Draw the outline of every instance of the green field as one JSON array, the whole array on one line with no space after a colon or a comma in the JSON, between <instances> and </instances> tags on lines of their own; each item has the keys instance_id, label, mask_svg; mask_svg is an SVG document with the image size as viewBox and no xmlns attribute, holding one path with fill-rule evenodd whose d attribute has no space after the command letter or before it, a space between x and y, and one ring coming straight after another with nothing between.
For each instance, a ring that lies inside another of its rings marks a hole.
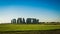
<instances>
[{"instance_id":1,"label":"green field","mask_svg":"<svg viewBox=\"0 0 60 34\"><path fill-rule=\"evenodd\" d=\"M0 24L0 31L19 31L32 30L47 30L56 29L60 29L60 25L47 25L35 24Z\"/></svg>"}]
</instances>

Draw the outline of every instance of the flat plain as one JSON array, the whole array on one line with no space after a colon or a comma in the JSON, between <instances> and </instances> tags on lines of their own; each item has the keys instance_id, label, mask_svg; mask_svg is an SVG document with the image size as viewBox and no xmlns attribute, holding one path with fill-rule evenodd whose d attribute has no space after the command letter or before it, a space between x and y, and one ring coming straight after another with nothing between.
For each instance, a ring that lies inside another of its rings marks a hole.
<instances>
[{"instance_id":1,"label":"flat plain","mask_svg":"<svg viewBox=\"0 0 60 34\"><path fill-rule=\"evenodd\" d=\"M60 25L50 25L38 24L0 24L0 34L60 34Z\"/></svg>"},{"instance_id":2,"label":"flat plain","mask_svg":"<svg viewBox=\"0 0 60 34\"><path fill-rule=\"evenodd\" d=\"M60 29L60 25L49 25L37 24L0 24L0 31L19 31L32 30L47 30L56 29Z\"/></svg>"}]
</instances>

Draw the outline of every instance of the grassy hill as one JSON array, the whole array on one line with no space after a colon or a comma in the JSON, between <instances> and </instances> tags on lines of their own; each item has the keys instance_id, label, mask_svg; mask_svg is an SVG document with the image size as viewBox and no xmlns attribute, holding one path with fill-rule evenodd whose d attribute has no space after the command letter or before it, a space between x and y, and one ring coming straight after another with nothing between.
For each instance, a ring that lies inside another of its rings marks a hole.
<instances>
[{"instance_id":1,"label":"grassy hill","mask_svg":"<svg viewBox=\"0 0 60 34\"><path fill-rule=\"evenodd\" d=\"M0 31L19 31L32 30L47 30L56 29L60 29L60 25L47 25L35 24L0 24Z\"/></svg>"}]
</instances>

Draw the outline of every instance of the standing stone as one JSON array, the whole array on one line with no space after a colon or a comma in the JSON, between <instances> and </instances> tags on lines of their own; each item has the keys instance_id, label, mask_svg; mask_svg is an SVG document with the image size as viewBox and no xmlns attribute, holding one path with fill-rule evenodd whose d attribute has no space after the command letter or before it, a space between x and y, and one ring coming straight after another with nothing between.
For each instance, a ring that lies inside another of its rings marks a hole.
<instances>
[{"instance_id":1,"label":"standing stone","mask_svg":"<svg viewBox=\"0 0 60 34\"><path fill-rule=\"evenodd\" d=\"M37 19L36 22L39 23L39 19Z\"/></svg>"},{"instance_id":2,"label":"standing stone","mask_svg":"<svg viewBox=\"0 0 60 34\"><path fill-rule=\"evenodd\" d=\"M23 17L23 23L25 23L25 19Z\"/></svg>"},{"instance_id":3,"label":"standing stone","mask_svg":"<svg viewBox=\"0 0 60 34\"><path fill-rule=\"evenodd\" d=\"M16 24L16 19L12 19L11 22L12 24Z\"/></svg>"},{"instance_id":4,"label":"standing stone","mask_svg":"<svg viewBox=\"0 0 60 34\"><path fill-rule=\"evenodd\" d=\"M19 24L23 22L22 19L23 18L18 18L17 20L17 24Z\"/></svg>"},{"instance_id":5,"label":"standing stone","mask_svg":"<svg viewBox=\"0 0 60 34\"><path fill-rule=\"evenodd\" d=\"M27 18L26 22L27 24L31 23L31 18Z\"/></svg>"},{"instance_id":6,"label":"standing stone","mask_svg":"<svg viewBox=\"0 0 60 34\"><path fill-rule=\"evenodd\" d=\"M33 18L33 22L34 24L37 23L35 18Z\"/></svg>"}]
</instances>

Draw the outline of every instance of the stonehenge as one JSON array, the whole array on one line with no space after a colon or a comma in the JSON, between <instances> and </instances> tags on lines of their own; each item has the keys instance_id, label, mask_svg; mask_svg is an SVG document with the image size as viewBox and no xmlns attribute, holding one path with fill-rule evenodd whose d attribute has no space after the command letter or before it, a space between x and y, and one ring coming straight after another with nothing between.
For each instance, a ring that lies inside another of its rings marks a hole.
<instances>
[{"instance_id":1,"label":"stonehenge","mask_svg":"<svg viewBox=\"0 0 60 34\"><path fill-rule=\"evenodd\" d=\"M35 24L39 23L39 19L33 18L27 18L26 20L23 18L19 18L17 19L13 19L12 18L11 23L16 24Z\"/></svg>"}]
</instances>

